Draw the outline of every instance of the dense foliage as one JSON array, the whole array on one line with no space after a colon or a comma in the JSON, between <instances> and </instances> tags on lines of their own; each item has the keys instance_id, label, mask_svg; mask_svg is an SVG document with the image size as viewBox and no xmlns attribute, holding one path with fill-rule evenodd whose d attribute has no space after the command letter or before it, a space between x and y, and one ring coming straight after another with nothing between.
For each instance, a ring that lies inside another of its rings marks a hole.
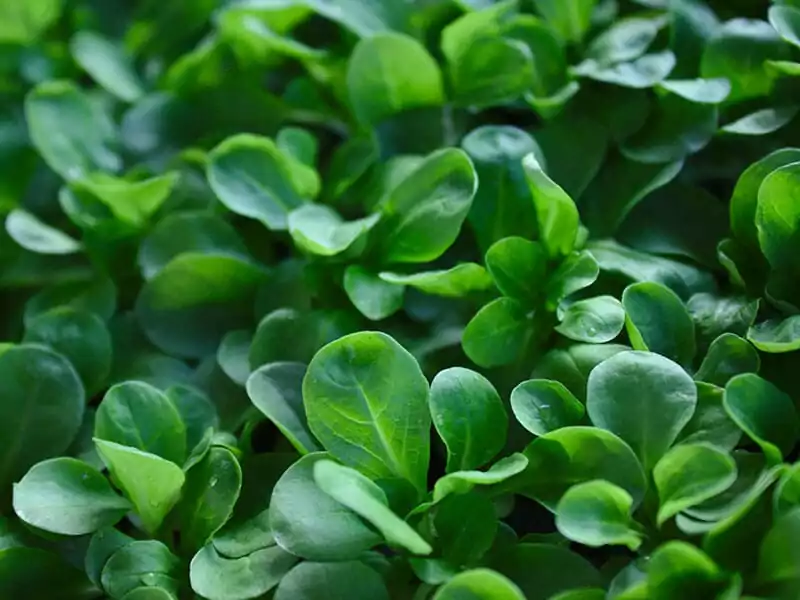
<instances>
[{"instance_id":1,"label":"dense foliage","mask_svg":"<svg viewBox=\"0 0 800 600\"><path fill-rule=\"evenodd\" d=\"M800 597L800 418L800 148L794 148L800 129L800 1L705 0L0 0L0 304L0 598L151 600L426 600L672 600Z\"/></svg>"}]
</instances>

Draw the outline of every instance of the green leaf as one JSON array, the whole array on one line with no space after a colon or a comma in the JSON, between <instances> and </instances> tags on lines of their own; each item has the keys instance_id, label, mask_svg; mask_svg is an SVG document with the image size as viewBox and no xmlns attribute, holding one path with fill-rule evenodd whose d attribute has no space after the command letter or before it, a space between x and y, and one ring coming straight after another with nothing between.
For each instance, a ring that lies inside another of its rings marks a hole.
<instances>
[{"instance_id":1,"label":"green leaf","mask_svg":"<svg viewBox=\"0 0 800 600\"><path fill-rule=\"evenodd\" d=\"M584 418L585 408L565 386L558 381L539 379L523 381L512 390L510 401L512 410L518 422L527 430L537 436L541 436L561 428L579 425Z\"/></svg>"},{"instance_id":2,"label":"green leaf","mask_svg":"<svg viewBox=\"0 0 800 600\"><path fill-rule=\"evenodd\" d=\"M537 230L535 209L530 200L530 193L524 183L522 159L530 153L535 153L540 163L545 164L544 155L534 139L525 131L511 126L484 126L473 130L463 138L461 145L473 160L480 184L476 193L468 218L469 222L477 237L481 249L485 252L493 243L510 236L529 236Z\"/></svg>"},{"instance_id":3,"label":"green leaf","mask_svg":"<svg viewBox=\"0 0 800 600\"><path fill-rule=\"evenodd\" d=\"M523 305L510 298L498 298L481 308L466 326L462 339L462 346L468 357L479 366L490 367L511 363L519 357L525 349L530 339L532 324Z\"/></svg>"},{"instance_id":4,"label":"green leaf","mask_svg":"<svg viewBox=\"0 0 800 600\"><path fill-rule=\"evenodd\" d=\"M429 403L433 423L447 449L447 472L475 469L488 463L505 445L508 426L508 417L499 394L488 380L478 373L458 366L439 372L431 383Z\"/></svg>"},{"instance_id":5,"label":"green leaf","mask_svg":"<svg viewBox=\"0 0 800 600\"><path fill-rule=\"evenodd\" d=\"M758 572L759 579L764 582L778 582L782 581L795 582L800 578L800 569L798 569L798 553L795 541L800 533L800 509L796 508L777 518L764 539L760 548Z\"/></svg>"},{"instance_id":6,"label":"green leaf","mask_svg":"<svg viewBox=\"0 0 800 600\"><path fill-rule=\"evenodd\" d=\"M151 279L173 259L185 252L194 252L206 254L227 254L247 260L248 256L247 249L234 228L220 217L202 212L176 212L168 215L153 227L140 246L137 259L144 279Z\"/></svg>"},{"instance_id":7,"label":"green leaf","mask_svg":"<svg viewBox=\"0 0 800 600\"><path fill-rule=\"evenodd\" d=\"M568 489L560 499L556 508L556 525L559 531L570 540L592 547L599 547L609 545L623 545L635 551L642 543L642 536L637 525L631 518L633 499L627 491L611 483L601 480L594 480L577 484Z\"/></svg>"},{"instance_id":8,"label":"green leaf","mask_svg":"<svg viewBox=\"0 0 800 600\"><path fill-rule=\"evenodd\" d=\"M101 585L101 580L102 570L109 558L118 550L124 546L134 541L134 539L112 527L107 527L97 531L92 535L87 548L84 564L86 573L93 583L99 588Z\"/></svg>"},{"instance_id":9,"label":"green leaf","mask_svg":"<svg viewBox=\"0 0 800 600\"><path fill-rule=\"evenodd\" d=\"M161 349L177 356L199 358L214 352L225 333L248 324L251 318L251 308L258 284L262 282L264 274L260 267L232 256L187 253L176 257L142 287L136 303L136 312L142 327L149 339Z\"/></svg>"},{"instance_id":10,"label":"green leaf","mask_svg":"<svg viewBox=\"0 0 800 600\"><path fill-rule=\"evenodd\" d=\"M323 347L312 360L303 382L303 398L311 431L320 442L335 458L376 478L400 477L407 480L420 490L425 489L429 458L430 416L428 406L428 384L414 357L388 335L375 332L361 332L343 337Z\"/></svg>"},{"instance_id":11,"label":"green leaf","mask_svg":"<svg viewBox=\"0 0 800 600\"><path fill-rule=\"evenodd\" d=\"M359 561L350 561L327 563L306 561L296 566L283 577L275 592L274 600L389 600L389 593L383 580L376 570Z\"/></svg>"},{"instance_id":12,"label":"green leaf","mask_svg":"<svg viewBox=\"0 0 800 600\"><path fill-rule=\"evenodd\" d=\"M783 148L772 153L752 164L740 175L734 189L730 204L730 213L731 229L738 240L746 244L749 249L756 250L760 247L756 219L760 188L765 179L774 171L779 168L800 160L800 149L790 148Z\"/></svg>"},{"instance_id":13,"label":"green leaf","mask_svg":"<svg viewBox=\"0 0 800 600\"><path fill-rule=\"evenodd\" d=\"M107 206L115 217L119 220L137 227L145 224L149 218L155 214L167 200L178 183L179 177L178 172L168 172L162 175L139 181L131 181L101 173L95 173L81 179L73 184L74 190L91 194Z\"/></svg>"},{"instance_id":14,"label":"green leaf","mask_svg":"<svg viewBox=\"0 0 800 600\"><path fill-rule=\"evenodd\" d=\"M731 87L729 82L726 78L704 79L699 79L681 80L667 80L660 83L658 87L691 102L701 104L718 104L724 101L730 93Z\"/></svg>"},{"instance_id":15,"label":"green leaf","mask_svg":"<svg viewBox=\"0 0 800 600\"><path fill-rule=\"evenodd\" d=\"M592 298L578 301L568 305L559 316L561 323L554 329L564 336L579 342L592 343L605 343L611 341L618 336L625 326L625 310L620 302L611 296L599 296Z\"/></svg>"},{"instance_id":16,"label":"green leaf","mask_svg":"<svg viewBox=\"0 0 800 600\"><path fill-rule=\"evenodd\" d=\"M126 500L115 493L103 475L86 463L75 459L63 457L43 461L34 466L14 487L13 506L17 516L28 524L43 530L63 535L85 535L117 523L131 507Z\"/></svg>"},{"instance_id":17,"label":"green leaf","mask_svg":"<svg viewBox=\"0 0 800 600\"><path fill-rule=\"evenodd\" d=\"M770 382L752 373L746 373L734 377L727 383L723 400L724 406L731 419L761 448L769 463L778 464L794 448L799 425L797 413L792 399Z\"/></svg>"},{"instance_id":18,"label":"green leaf","mask_svg":"<svg viewBox=\"0 0 800 600\"><path fill-rule=\"evenodd\" d=\"M181 546L187 550L195 551L202 547L225 523L230 517L239 495L242 484L242 471L236 458L228 448L213 446L203 459L188 471L180 503L175 507L180 519Z\"/></svg>"},{"instance_id":19,"label":"green leaf","mask_svg":"<svg viewBox=\"0 0 800 600\"><path fill-rule=\"evenodd\" d=\"M134 506L146 531L151 534L157 531L166 516L173 507L178 502L185 479L183 471L173 463L153 454L105 440L95 439L95 443L98 453L110 472L112 479Z\"/></svg>"},{"instance_id":20,"label":"green leaf","mask_svg":"<svg viewBox=\"0 0 800 600\"><path fill-rule=\"evenodd\" d=\"M598 0L534 0L533 4L536 9L567 43L580 42L590 27L592 13Z\"/></svg>"},{"instance_id":21,"label":"green leaf","mask_svg":"<svg viewBox=\"0 0 800 600\"><path fill-rule=\"evenodd\" d=\"M264 364L286 360L301 362L308 362L319 345L319 323L311 314L303 313L293 309L283 308L274 311L266 315L259 323L249 351L249 366L251 371ZM290 336L293 340L291 347L282 342Z\"/></svg>"},{"instance_id":22,"label":"green leaf","mask_svg":"<svg viewBox=\"0 0 800 600\"><path fill-rule=\"evenodd\" d=\"M171 553L165 545L155 540L136 540L122 547L112 554L104 566L101 579L103 587L111 598L121 598L131 591L142 586L161 587L177 595L179 580L176 571L179 565L179 559Z\"/></svg>"},{"instance_id":23,"label":"green leaf","mask_svg":"<svg viewBox=\"0 0 800 600\"><path fill-rule=\"evenodd\" d=\"M333 256L341 253L348 249L354 242L369 231L378 222L380 215L376 214L354 221L346 222L332 209L324 205L316 204L306 204L292 211L288 217L288 229L294 241L300 249L315 255L326 256Z\"/></svg>"},{"instance_id":24,"label":"green leaf","mask_svg":"<svg viewBox=\"0 0 800 600\"><path fill-rule=\"evenodd\" d=\"M23 248L32 252L49 255L66 255L82 251L82 244L63 232L46 224L30 213L20 209L15 209L8 214L5 221L5 230L12 239Z\"/></svg>"},{"instance_id":25,"label":"green leaf","mask_svg":"<svg viewBox=\"0 0 800 600\"><path fill-rule=\"evenodd\" d=\"M488 569L480 568L459 573L439 589L433 598L435 600L524 600L525 596L511 580L500 574Z\"/></svg>"},{"instance_id":26,"label":"green leaf","mask_svg":"<svg viewBox=\"0 0 800 600\"><path fill-rule=\"evenodd\" d=\"M33 0L22 4L11 2L4 2L0 7L0 42L25 45L33 43L47 30L57 22L62 12L63 0Z\"/></svg>"},{"instance_id":27,"label":"green leaf","mask_svg":"<svg viewBox=\"0 0 800 600\"><path fill-rule=\"evenodd\" d=\"M717 33L707 44L702 56L700 73L703 78L725 77L730 81L732 88L728 101L734 102L766 95L770 92L773 84L772 78L765 67L765 61L772 59L778 60L788 57L788 48L782 42L772 27L764 21L739 18L731 20L723 24Z\"/></svg>"},{"instance_id":28,"label":"green leaf","mask_svg":"<svg viewBox=\"0 0 800 600\"><path fill-rule=\"evenodd\" d=\"M652 468L671 446L684 426L690 421L697 403L697 392L695 384L689 375L675 363L657 354L631 351L619 353L600 364L589 375L587 393L587 411L593 425L614 433L627 442L639 458L646 469Z\"/></svg>"},{"instance_id":29,"label":"green leaf","mask_svg":"<svg viewBox=\"0 0 800 600\"><path fill-rule=\"evenodd\" d=\"M781 37L786 41L796 46L800 47L800 10L792 6L772 6L769 10L769 21Z\"/></svg>"},{"instance_id":30,"label":"green leaf","mask_svg":"<svg viewBox=\"0 0 800 600\"><path fill-rule=\"evenodd\" d=\"M529 92L524 97L543 118L550 118L558 114L566 102L580 89L577 83L568 80L566 53L561 43L554 31L543 21L531 15L517 15L501 29L504 37L520 41L528 47L533 61L533 74L528 83Z\"/></svg>"},{"instance_id":31,"label":"green leaf","mask_svg":"<svg viewBox=\"0 0 800 600\"><path fill-rule=\"evenodd\" d=\"M391 116L411 109L441 105L445 101L441 73L436 62L419 42L408 36L397 33L383 32L363 39L358 43L350 56L347 67L347 92L356 117L366 125L374 125ZM403 62L396 62L399 56L403 57Z\"/></svg>"},{"instance_id":32,"label":"green leaf","mask_svg":"<svg viewBox=\"0 0 800 600\"><path fill-rule=\"evenodd\" d=\"M244 385L251 372L249 360L249 355L253 339L251 332L244 330L236 330L227 333L222 339L216 353L217 361L220 367L231 380L240 385Z\"/></svg>"},{"instance_id":33,"label":"green leaf","mask_svg":"<svg viewBox=\"0 0 800 600\"><path fill-rule=\"evenodd\" d=\"M97 315L106 323L116 311L117 299L116 287L110 278L99 277L88 282L68 282L51 284L44 288L29 299L26 303L23 318L24 325L27 327L33 319L51 309L63 307L70 307L80 311L90 312Z\"/></svg>"},{"instance_id":34,"label":"green leaf","mask_svg":"<svg viewBox=\"0 0 800 600\"><path fill-rule=\"evenodd\" d=\"M70 41L70 50L75 60L99 85L118 98L126 102L134 102L141 98L145 92L144 87L135 70L128 56L115 44L97 33L86 31L79 31Z\"/></svg>"},{"instance_id":35,"label":"green leaf","mask_svg":"<svg viewBox=\"0 0 800 600\"><path fill-rule=\"evenodd\" d=\"M755 348L745 340L735 334L725 333L718 337L710 346L708 352L695 376L696 380L705 382L724 387L733 376L743 373L757 373L760 367L760 358Z\"/></svg>"},{"instance_id":36,"label":"green leaf","mask_svg":"<svg viewBox=\"0 0 800 600\"><path fill-rule=\"evenodd\" d=\"M573 253L566 257L548 278L546 286L546 303L548 309L555 310L562 300L574 293L591 286L597 279L600 273L600 268L597 261L592 253L585 251Z\"/></svg>"},{"instance_id":37,"label":"green leaf","mask_svg":"<svg viewBox=\"0 0 800 600\"><path fill-rule=\"evenodd\" d=\"M577 208L567 193L545 173L534 154L530 154L522 161L526 177L533 199L538 221L540 238L550 258L556 258L569 255L575 247L580 223Z\"/></svg>"},{"instance_id":38,"label":"green leaf","mask_svg":"<svg viewBox=\"0 0 800 600\"><path fill-rule=\"evenodd\" d=\"M653 476L659 496L660 504L657 517L659 527L683 510L699 504L720 494L732 486L737 477L736 464L730 455L712 446L704 444L683 444L675 447L662 457L653 469Z\"/></svg>"},{"instance_id":39,"label":"green leaf","mask_svg":"<svg viewBox=\"0 0 800 600\"><path fill-rule=\"evenodd\" d=\"M534 306L543 293L546 280L547 262L547 254L542 244L519 237L507 237L496 242L488 250L485 257L486 265L496 285L504 295L514 299L527 306Z\"/></svg>"},{"instance_id":40,"label":"green leaf","mask_svg":"<svg viewBox=\"0 0 800 600\"><path fill-rule=\"evenodd\" d=\"M400 546L415 554L427 555L432 551L431 547L413 528L400 518L389 508L387 499L381 488L356 470L339 465L329 460L320 460L313 465L314 480L320 488L334 499L366 520L377 529L390 544Z\"/></svg>"},{"instance_id":41,"label":"green leaf","mask_svg":"<svg viewBox=\"0 0 800 600\"><path fill-rule=\"evenodd\" d=\"M723 405L724 389L707 383L697 382L698 399L697 406L692 418L682 430L678 439L678 443L707 443L728 451L733 450L738 444L741 438L741 430L729 417Z\"/></svg>"},{"instance_id":42,"label":"green leaf","mask_svg":"<svg viewBox=\"0 0 800 600\"><path fill-rule=\"evenodd\" d=\"M385 263L404 263L429 262L439 257L454 242L469 211L478 183L474 167L466 153L456 148L447 148L429 155L391 191L382 206L383 219L375 231L380 244L379 253Z\"/></svg>"},{"instance_id":43,"label":"green leaf","mask_svg":"<svg viewBox=\"0 0 800 600\"><path fill-rule=\"evenodd\" d=\"M490 565L517 584L527 600L548 600L559 593L578 588L596 587L602 585L599 573L587 560L566 548L546 543L520 543L498 553Z\"/></svg>"},{"instance_id":44,"label":"green leaf","mask_svg":"<svg viewBox=\"0 0 800 600\"><path fill-rule=\"evenodd\" d=\"M795 106L787 106L785 107L769 108L756 111L723 126L720 131L733 135L754 136L768 135L782 128L792 121L799 111Z\"/></svg>"},{"instance_id":45,"label":"green leaf","mask_svg":"<svg viewBox=\"0 0 800 600\"><path fill-rule=\"evenodd\" d=\"M302 383L307 367L300 363L279 363L266 364L254 371L247 380L247 393L254 405L277 426L281 432L302 455L320 450L319 444L309 430L302 395Z\"/></svg>"},{"instance_id":46,"label":"green leaf","mask_svg":"<svg viewBox=\"0 0 800 600\"><path fill-rule=\"evenodd\" d=\"M361 314L373 321L385 319L395 313L402 308L405 288L386 281L378 275L358 265L349 265L345 271L343 285L348 297Z\"/></svg>"},{"instance_id":47,"label":"green leaf","mask_svg":"<svg viewBox=\"0 0 800 600\"><path fill-rule=\"evenodd\" d=\"M0 412L0 437L3 441L3 449L0 455L0 487L7 489L13 481L17 481L31 467L38 462L64 453L78 433L83 419L85 400L84 390L79 377L71 365L63 356L43 347L24 344L6 349L0 353L0 381L4 382Z\"/></svg>"},{"instance_id":48,"label":"green leaf","mask_svg":"<svg viewBox=\"0 0 800 600\"><path fill-rule=\"evenodd\" d=\"M462 494L467 493L477 485L488 486L499 484L523 472L528 464L528 459L519 452L498 461L487 471L461 471L448 474L438 480L434 488L434 502L438 502L449 495L455 493Z\"/></svg>"},{"instance_id":49,"label":"green leaf","mask_svg":"<svg viewBox=\"0 0 800 600\"><path fill-rule=\"evenodd\" d=\"M276 143L280 150L293 156L299 161L313 168L316 163L319 149L319 143L316 137L307 130L302 128L289 126L281 129L276 136Z\"/></svg>"},{"instance_id":50,"label":"green leaf","mask_svg":"<svg viewBox=\"0 0 800 600\"><path fill-rule=\"evenodd\" d=\"M212 544L207 544L195 555L190 564L189 573L192 590L203 597L212 600L238 600L261 597L275 587L298 561L297 557L276 546L261 549L241 558L229 559L219 555Z\"/></svg>"},{"instance_id":51,"label":"green leaf","mask_svg":"<svg viewBox=\"0 0 800 600\"><path fill-rule=\"evenodd\" d=\"M635 508L643 499L646 486L645 476L639 461L629 446L614 434L601 429L589 427L566 427L548 433L534 440L525 450L525 455L528 459L528 467L518 479L520 493L534 498L553 511L564 493L574 484L602 478L624 489L632 496Z\"/></svg>"},{"instance_id":52,"label":"green leaf","mask_svg":"<svg viewBox=\"0 0 800 600\"><path fill-rule=\"evenodd\" d=\"M459 105L478 107L485 107L512 102L529 90L535 73L532 53L529 47L520 41L488 36L475 39L449 68L453 86L454 99Z\"/></svg>"},{"instance_id":53,"label":"green leaf","mask_svg":"<svg viewBox=\"0 0 800 600\"><path fill-rule=\"evenodd\" d=\"M137 381L128 381L111 387L106 393L98 408L95 419L94 437L157 455L178 465L182 465L186 457L186 428L177 409L167 396L151 385Z\"/></svg>"},{"instance_id":54,"label":"green leaf","mask_svg":"<svg viewBox=\"0 0 800 600\"><path fill-rule=\"evenodd\" d=\"M796 268L800 263L794 255L798 249L798 232L800 228L800 212L794 200L795 195L800 187L800 164L794 163L776 169L764 179L759 189L755 220L759 244L765 256L774 268Z\"/></svg>"},{"instance_id":55,"label":"green leaf","mask_svg":"<svg viewBox=\"0 0 800 600\"><path fill-rule=\"evenodd\" d=\"M112 148L114 132L102 113L74 83L65 81L48 81L37 86L25 97L25 113L31 140L47 164L65 180L78 180L96 170L117 171L121 168L121 159Z\"/></svg>"},{"instance_id":56,"label":"green leaf","mask_svg":"<svg viewBox=\"0 0 800 600\"><path fill-rule=\"evenodd\" d=\"M630 62L624 62L607 66L593 59L585 60L572 70L578 76L589 78L601 82L636 89L644 89L653 87L666 79L675 67L676 59L672 51L666 50L658 53L646 54Z\"/></svg>"},{"instance_id":57,"label":"green leaf","mask_svg":"<svg viewBox=\"0 0 800 600\"><path fill-rule=\"evenodd\" d=\"M585 404L586 392L586 386L589 373L601 362L614 355L630 349L628 346L617 344L605 344L601 345L589 344L574 344L565 349L553 349L546 353L538 362L532 374L533 378L556 380L562 382L573 395L581 402Z\"/></svg>"},{"instance_id":58,"label":"green leaf","mask_svg":"<svg viewBox=\"0 0 800 600\"><path fill-rule=\"evenodd\" d=\"M461 263L447 270L441 270L429 271L411 274L403 274L391 272L380 272L379 277L384 281L400 286L409 286L427 294L451 298L461 298L475 292L481 292L490 289L493 285L492 279L488 272L481 265L471 263Z\"/></svg>"},{"instance_id":59,"label":"green leaf","mask_svg":"<svg viewBox=\"0 0 800 600\"><path fill-rule=\"evenodd\" d=\"M0 549L0 593L5 597L23 596L46 597L52 600L89 600L96 596L96 590L82 572L56 554L36 548L19 546Z\"/></svg>"},{"instance_id":60,"label":"green leaf","mask_svg":"<svg viewBox=\"0 0 800 600\"><path fill-rule=\"evenodd\" d=\"M134 589L127 593L121 600L175 600L175 597L168 591L162 588L147 586L143 586Z\"/></svg>"},{"instance_id":61,"label":"green leaf","mask_svg":"<svg viewBox=\"0 0 800 600\"><path fill-rule=\"evenodd\" d=\"M213 431L219 428L219 419L216 408L207 395L198 389L185 385L173 385L166 390L167 396L177 410L186 428L186 448L190 457L205 438L209 429Z\"/></svg>"},{"instance_id":62,"label":"green leaf","mask_svg":"<svg viewBox=\"0 0 800 600\"><path fill-rule=\"evenodd\" d=\"M716 598L720 592L727 587L729 575L725 573L702 551L683 541L670 541L658 548L653 554L649 562L647 572L648 589L657 590L657 594L653 597L657 600L686 597L707 598Z\"/></svg>"},{"instance_id":63,"label":"green leaf","mask_svg":"<svg viewBox=\"0 0 800 600\"><path fill-rule=\"evenodd\" d=\"M628 286L621 297L627 316L626 325L633 347L638 350L648 350L662 355L683 365L689 365L696 352L694 324L683 302L672 290L658 283L644 282Z\"/></svg>"},{"instance_id":64,"label":"green leaf","mask_svg":"<svg viewBox=\"0 0 800 600\"><path fill-rule=\"evenodd\" d=\"M770 319L757 324L748 330L747 338L755 347L764 352L773 353L785 353L800 349L800 316L795 315L782 319Z\"/></svg>"},{"instance_id":65,"label":"green leaf","mask_svg":"<svg viewBox=\"0 0 800 600\"><path fill-rule=\"evenodd\" d=\"M70 360L82 380L85 389L91 394L100 389L110 373L112 362L112 339L104 322L94 314L64 306L41 314L27 324L23 342L41 344L50 347Z\"/></svg>"},{"instance_id":66,"label":"green leaf","mask_svg":"<svg viewBox=\"0 0 800 600\"><path fill-rule=\"evenodd\" d=\"M586 56L602 64L611 64L630 61L638 58L645 53L658 34L659 24L653 19L631 17L619 21L592 40L586 52Z\"/></svg>"},{"instance_id":67,"label":"green leaf","mask_svg":"<svg viewBox=\"0 0 800 600\"><path fill-rule=\"evenodd\" d=\"M278 544L292 554L309 560L320 561L340 561L358 559L362 553L380 542L381 538L353 512L343 508L341 504L320 489L314 481L314 465L329 456L323 452L306 455L285 471L275 486L271 498L269 516L270 527Z\"/></svg>"},{"instance_id":68,"label":"green leaf","mask_svg":"<svg viewBox=\"0 0 800 600\"><path fill-rule=\"evenodd\" d=\"M313 10L326 18L334 21L361 37L369 37L374 34L390 30L404 30L406 23L408 8L388 1L373 2L364 0L343 0L335 6L323 0L302 0L301 4Z\"/></svg>"},{"instance_id":69,"label":"green leaf","mask_svg":"<svg viewBox=\"0 0 800 600\"><path fill-rule=\"evenodd\" d=\"M467 565L476 564L492 546L498 529L499 523L494 504L487 496L474 492L448 496L437 504L433 522L433 526L444 559L454 565Z\"/></svg>"},{"instance_id":70,"label":"green leaf","mask_svg":"<svg viewBox=\"0 0 800 600\"><path fill-rule=\"evenodd\" d=\"M231 211L239 215L258 220L271 230L286 230L288 226L288 215L305 202L294 182L292 175L292 159L284 154L271 139L248 134L239 134L224 141L210 153L207 174L209 184L222 203Z\"/></svg>"}]
</instances>

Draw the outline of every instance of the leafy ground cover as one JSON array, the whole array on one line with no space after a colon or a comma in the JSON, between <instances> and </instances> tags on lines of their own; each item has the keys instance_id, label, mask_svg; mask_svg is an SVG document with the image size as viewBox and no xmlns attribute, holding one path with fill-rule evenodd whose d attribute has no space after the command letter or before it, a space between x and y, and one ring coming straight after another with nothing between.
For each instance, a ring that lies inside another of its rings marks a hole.
<instances>
[{"instance_id":1,"label":"leafy ground cover","mask_svg":"<svg viewBox=\"0 0 800 600\"><path fill-rule=\"evenodd\" d=\"M0 598L151 600L490 600L795 599L800 597L800 463L797 455L800 346L800 100L800 1L725 0L0 0L0 332Z\"/></svg>"}]
</instances>

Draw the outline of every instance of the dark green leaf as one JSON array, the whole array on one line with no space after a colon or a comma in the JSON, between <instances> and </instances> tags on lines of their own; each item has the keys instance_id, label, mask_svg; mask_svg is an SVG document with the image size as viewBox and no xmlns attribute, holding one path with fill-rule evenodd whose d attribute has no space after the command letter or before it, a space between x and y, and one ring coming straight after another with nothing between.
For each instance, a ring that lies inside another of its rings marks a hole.
<instances>
[{"instance_id":1,"label":"dark green leaf","mask_svg":"<svg viewBox=\"0 0 800 600\"><path fill-rule=\"evenodd\" d=\"M512 391L510 400L512 410L518 422L527 430L537 436L541 436L564 427L579 425L583 419L585 412L585 408L563 384L557 381L540 379L525 381L516 386Z\"/></svg>"},{"instance_id":2,"label":"dark green leaf","mask_svg":"<svg viewBox=\"0 0 800 600\"><path fill-rule=\"evenodd\" d=\"M499 298L481 308L468 324L463 334L462 343L464 351L471 360L480 366L489 367L511 363L520 356L528 344L532 331L532 324L522 304L510 298Z\"/></svg>"},{"instance_id":3,"label":"dark green leaf","mask_svg":"<svg viewBox=\"0 0 800 600\"><path fill-rule=\"evenodd\" d=\"M546 282L547 256L545 249L542 244L519 237L508 237L498 241L491 246L487 252L485 258L487 268L497 286L504 295L514 299L527 306L534 306L543 293Z\"/></svg>"},{"instance_id":4,"label":"dark green leaf","mask_svg":"<svg viewBox=\"0 0 800 600\"><path fill-rule=\"evenodd\" d=\"M153 540L139 540L126 545L117 550L107 561L102 572L102 584L109 596L116 599L141 586L162 587L176 595L179 583L175 572L179 564L178 558L172 554L166 546L160 542Z\"/></svg>"},{"instance_id":5,"label":"dark green leaf","mask_svg":"<svg viewBox=\"0 0 800 600\"><path fill-rule=\"evenodd\" d=\"M760 358L754 347L745 340L734 334L727 333L714 340L709 348L708 352L695 376L696 380L705 382L724 387L733 376L743 373L757 373L760 367Z\"/></svg>"},{"instance_id":6,"label":"dark green leaf","mask_svg":"<svg viewBox=\"0 0 800 600\"><path fill-rule=\"evenodd\" d=\"M378 572L358 560L332 563L322 563L306 561L296 566L282 578L275 592L274 600L389 600L389 593L384 582Z\"/></svg>"},{"instance_id":7,"label":"dark green leaf","mask_svg":"<svg viewBox=\"0 0 800 600\"><path fill-rule=\"evenodd\" d=\"M536 210L540 238L550 258L556 258L569 255L575 248L580 223L577 209L572 199L568 194L545 173L534 154L530 154L523 160L523 166Z\"/></svg>"}]
</instances>

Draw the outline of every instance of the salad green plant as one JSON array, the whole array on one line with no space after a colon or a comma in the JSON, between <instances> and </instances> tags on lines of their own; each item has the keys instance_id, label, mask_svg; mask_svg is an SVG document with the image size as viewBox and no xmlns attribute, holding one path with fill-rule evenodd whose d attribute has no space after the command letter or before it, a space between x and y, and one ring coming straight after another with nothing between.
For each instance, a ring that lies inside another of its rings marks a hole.
<instances>
[{"instance_id":1,"label":"salad green plant","mask_svg":"<svg viewBox=\"0 0 800 600\"><path fill-rule=\"evenodd\" d=\"M0 557L0 598L148 600L756 600L800 598L800 384L800 120L800 1L781 0L0 0Z\"/></svg>"}]
</instances>

